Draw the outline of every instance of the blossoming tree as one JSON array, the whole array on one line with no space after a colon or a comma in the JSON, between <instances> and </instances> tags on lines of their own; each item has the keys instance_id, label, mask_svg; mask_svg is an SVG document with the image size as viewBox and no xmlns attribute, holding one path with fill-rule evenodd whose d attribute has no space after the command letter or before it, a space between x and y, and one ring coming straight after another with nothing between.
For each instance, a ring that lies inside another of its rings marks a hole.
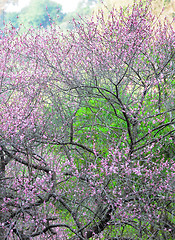
<instances>
[{"instance_id":1,"label":"blossoming tree","mask_svg":"<svg viewBox=\"0 0 175 240\"><path fill-rule=\"evenodd\" d=\"M173 186L175 126L174 80L175 58L175 34L168 21L162 25L149 11L148 6L140 2L130 7L118 11L113 9L106 20L101 10L97 16L78 22L74 22L75 27L73 31L63 34L53 24L49 30L42 29L38 30L30 29L24 33L8 28L2 32L0 42L0 74L1 78L0 99L1 106L0 119L1 126L0 137L0 239L7 239L99 239L173 239L175 226L173 220Z\"/></svg>"}]
</instances>

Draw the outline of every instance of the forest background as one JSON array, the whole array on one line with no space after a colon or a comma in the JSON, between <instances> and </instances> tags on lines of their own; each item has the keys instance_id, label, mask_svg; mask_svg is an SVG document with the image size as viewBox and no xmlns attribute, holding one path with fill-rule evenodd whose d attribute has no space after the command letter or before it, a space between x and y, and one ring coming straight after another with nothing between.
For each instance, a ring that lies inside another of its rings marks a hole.
<instances>
[{"instance_id":1,"label":"forest background","mask_svg":"<svg viewBox=\"0 0 175 240\"><path fill-rule=\"evenodd\" d=\"M98 11L98 9L102 7L99 0L81 0L78 5L76 11L67 12L63 12L61 4L57 4L56 2L45 0L39 1L41 0L31 0L29 5L21 10L20 12L14 12L16 11L8 12L6 10L7 4L10 1L4 0L0 1L0 28L4 28L4 24L11 22L14 27L18 28L22 22L25 26L30 26L39 27L41 26L45 27L49 26L51 22L49 20L48 13L53 21L53 18L61 28L65 30L70 29L74 26L70 23L73 18L78 19L78 16L84 17L89 16L94 12ZM154 0L152 3L152 12L162 20L166 17L171 22L175 14L175 0ZM124 1L116 0L105 0L105 5L109 9L114 7L118 9L127 5L133 3L133 0L122 0ZM16 4L18 3L18 0L12 0L11 3ZM164 9L164 11L161 10Z\"/></svg>"}]
</instances>

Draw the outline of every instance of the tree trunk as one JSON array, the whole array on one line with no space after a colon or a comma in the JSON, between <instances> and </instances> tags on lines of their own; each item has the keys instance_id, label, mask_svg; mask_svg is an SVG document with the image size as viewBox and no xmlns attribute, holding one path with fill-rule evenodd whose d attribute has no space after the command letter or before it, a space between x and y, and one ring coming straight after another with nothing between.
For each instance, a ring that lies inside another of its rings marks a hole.
<instances>
[{"instance_id":1,"label":"tree trunk","mask_svg":"<svg viewBox=\"0 0 175 240\"><path fill-rule=\"evenodd\" d=\"M6 195L6 189L5 172L5 163L4 154L2 150L0 150L0 239L5 239L5 228L3 228L3 224L5 223L6 218L5 211L3 211L3 205L4 199Z\"/></svg>"}]
</instances>

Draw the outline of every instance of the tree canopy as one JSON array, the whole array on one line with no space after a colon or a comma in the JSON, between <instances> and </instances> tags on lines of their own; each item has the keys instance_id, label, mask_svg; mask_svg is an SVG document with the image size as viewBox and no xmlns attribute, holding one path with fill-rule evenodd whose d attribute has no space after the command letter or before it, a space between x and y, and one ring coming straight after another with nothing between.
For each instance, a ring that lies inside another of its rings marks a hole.
<instances>
[{"instance_id":1,"label":"tree canopy","mask_svg":"<svg viewBox=\"0 0 175 240\"><path fill-rule=\"evenodd\" d=\"M0 42L0 102L1 106L0 119L0 239L30 240L48 239L75 240L100 239L106 240L119 239L160 239L173 240L175 234L174 207L175 105L175 33L170 23L166 21L162 24L149 10L149 3L141 1L119 11L113 8L106 17L102 9L95 17L81 21L74 20L74 29L65 34L53 23L50 28L29 28L26 32L6 26L1 35Z\"/></svg>"}]
</instances>

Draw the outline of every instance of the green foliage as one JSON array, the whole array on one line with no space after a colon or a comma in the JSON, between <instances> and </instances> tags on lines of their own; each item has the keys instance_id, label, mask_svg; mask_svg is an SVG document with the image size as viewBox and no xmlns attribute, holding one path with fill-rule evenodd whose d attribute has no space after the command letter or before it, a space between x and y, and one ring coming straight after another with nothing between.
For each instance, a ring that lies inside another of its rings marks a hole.
<instances>
[{"instance_id":1,"label":"green foliage","mask_svg":"<svg viewBox=\"0 0 175 240\"><path fill-rule=\"evenodd\" d=\"M80 1L76 10L68 13L63 13L61 4L58 4L50 0L41 0L43 1L37 0L31 0L29 6L25 7L21 12L3 12L1 13L1 17L0 28L4 28L3 21L4 18L5 24L12 23L13 27L18 28L21 23L22 23L27 27L32 25L35 29L41 25L45 28L50 25L53 21L60 25L63 30L67 29L71 29L74 27L71 23L72 19L79 19L79 16L84 17L90 15L92 11L93 7L97 2L96 0Z\"/></svg>"},{"instance_id":2,"label":"green foliage","mask_svg":"<svg viewBox=\"0 0 175 240\"><path fill-rule=\"evenodd\" d=\"M35 28L40 27L41 25L45 28L50 25L53 21L58 23L62 22L62 21L66 14L65 15L62 11L62 7L61 5L51 1L45 0L39 1L41 0L31 0L29 6L23 8L21 12L20 13L14 12L9 12L5 13L5 22L7 25L10 21L14 27L18 28L21 23L22 23L27 27L32 25Z\"/></svg>"},{"instance_id":3,"label":"green foliage","mask_svg":"<svg viewBox=\"0 0 175 240\"><path fill-rule=\"evenodd\" d=\"M122 128L125 124L121 119L116 121L116 117L112 108L108 103L106 100L102 99L98 100L94 99L89 99L88 103L84 103L85 106L80 108L77 112L74 126L77 138L77 140L81 143L86 143L87 145L88 146L92 148L94 143L96 148L103 156L108 154L109 145L109 139L116 139L121 137L122 133ZM120 110L117 111L120 113Z\"/></svg>"},{"instance_id":4,"label":"green foliage","mask_svg":"<svg viewBox=\"0 0 175 240\"><path fill-rule=\"evenodd\" d=\"M18 14L17 12L6 12L8 13L4 12L3 15L4 13L4 20L6 24L10 22L11 24L12 22L12 25L16 28L18 28L19 27ZM2 26L1 24L1 28L3 28L3 24L1 22Z\"/></svg>"},{"instance_id":5,"label":"green foliage","mask_svg":"<svg viewBox=\"0 0 175 240\"><path fill-rule=\"evenodd\" d=\"M47 0L43 0L42 2L39 0L32 0L29 6L22 10L19 16L19 21L25 23L23 24L28 24L33 26L34 27L39 27L41 23L42 27L46 27L50 24L52 20L57 18L57 14L59 13L59 17L58 21L60 21L63 19L64 15L61 11L62 9L61 5L58 5L54 2L49 1L49 3ZM50 16L50 21L49 18L48 13Z\"/></svg>"}]
</instances>

